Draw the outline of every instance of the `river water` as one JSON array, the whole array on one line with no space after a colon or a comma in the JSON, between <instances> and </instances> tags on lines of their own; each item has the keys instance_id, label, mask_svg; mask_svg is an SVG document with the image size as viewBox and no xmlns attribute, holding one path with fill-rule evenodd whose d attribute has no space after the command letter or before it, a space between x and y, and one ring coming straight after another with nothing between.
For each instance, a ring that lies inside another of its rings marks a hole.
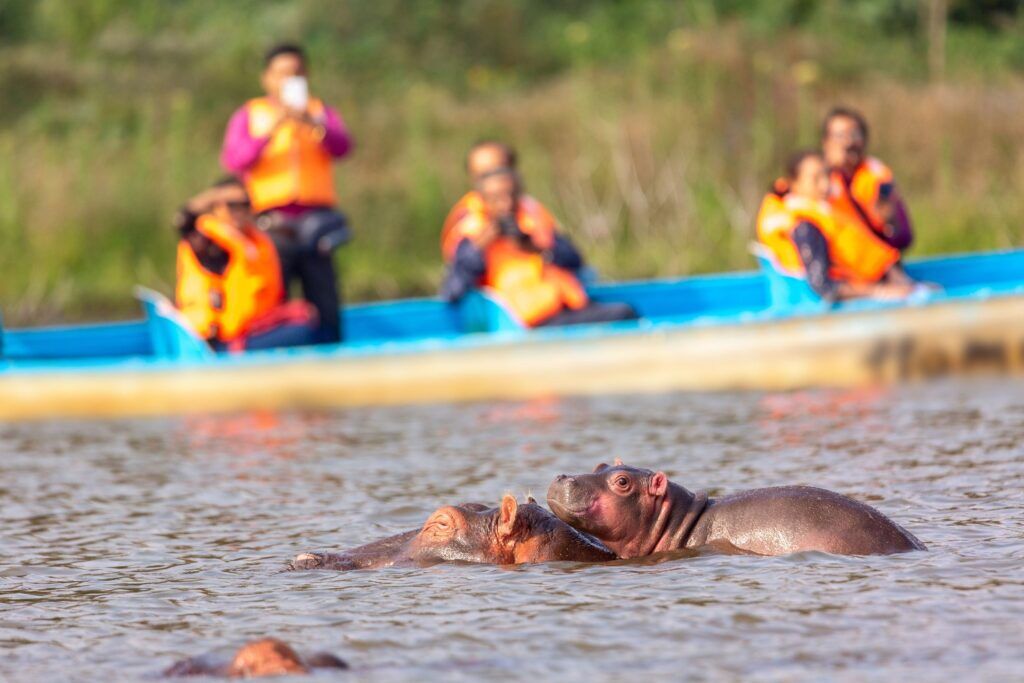
<instances>
[{"instance_id":1,"label":"river water","mask_svg":"<svg viewBox=\"0 0 1024 683\"><path fill-rule=\"evenodd\" d=\"M1024 661L1024 385L1007 383L941 383L882 390L648 396L196 418L0 425L0 679L7 681L146 680L180 657L231 650L250 638L275 634L303 651L328 650L350 661L355 671L317 675L319 680L645 680L1022 680ZM417 526L440 504L468 501L496 502L504 492L542 496L554 474L583 471L618 455L631 464L664 469L675 482L717 493L798 482L831 488L875 505L921 538L931 551L886 557L838 557L815 553L773 558L710 555L661 563L555 564L509 568L464 565L358 572L279 572L290 557L303 550L347 547Z\"/></svg>"}]
</instances>

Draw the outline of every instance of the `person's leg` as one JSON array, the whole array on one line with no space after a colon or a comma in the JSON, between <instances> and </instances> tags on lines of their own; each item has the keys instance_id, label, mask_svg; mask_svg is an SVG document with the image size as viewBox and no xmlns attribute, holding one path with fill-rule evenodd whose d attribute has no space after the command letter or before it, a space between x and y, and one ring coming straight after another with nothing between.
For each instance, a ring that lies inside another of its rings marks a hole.
<instances>
[{"instance_id":1,"label":"person's leg","mask_svg":"<svg viewBox=\"0 0 1024 683\"><path fill-rule=\"evenodd\" d=\"M248 337L245 341L245 350L250 351L297 346L311 345L316 343L317 330L309 325L301 324L285 324L265 332Z\"/></svg>"},{"instance_id":2,"label":"person's leg","mask_svg":"<svg viewBox=\"0 0 1024 683\"><path fill-rule=\"evenodd\" d=\"M602 303L592 302L583 309L575 310L566 309L538 325L538 327L545 327L632 320L639 318L636 310L627 303Z\"/></svg>"},{"instance_id":3,"label":"person's leg","mask_svg":"<svg viewBox=\"0 0 1024 683\"><path fill-rule=\"evenodd\" d=\"M282 282L286 299L290 298L290 284L299 276L298 269L298 252L294 237L277 230L272 230L267 233L275 245L281 270Z\"/></svg>"},{"instance_id":4,"label":"person's leg","mask_svg":"<svg viewBox=\"0 0 1024 683\"><path fill-rule=\"evenodd\" d=\"M339 343L342 337L340 309L341 301L337 279L332 257L315 252L305 252L298 261L298 269L303 291L304 298L317 309L320 322L318 337L318 343Z\"/></svg>"}]
</instances>

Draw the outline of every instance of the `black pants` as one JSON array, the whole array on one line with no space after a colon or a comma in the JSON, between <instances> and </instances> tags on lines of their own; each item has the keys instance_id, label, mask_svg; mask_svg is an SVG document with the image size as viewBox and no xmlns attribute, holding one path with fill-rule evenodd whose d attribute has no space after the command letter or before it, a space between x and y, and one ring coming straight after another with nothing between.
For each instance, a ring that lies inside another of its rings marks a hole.
<instances>
[{"instance_id":1,"label":"black pants","mask_svg":"<svg viewBox=\"0 0 1024 683\"><path fill-rule=\"evenodd\" d=\"M537 327L557 326L630 320L638 319L638 315L633 307L625 303L599 303L593 302L584 308L577 310L565 309L554 316L540 323Z\"/></svg>"},{"instance_id":2,"label":"black pants","mask_svg":"<svg viewBox=\"0 0 1024 683\"><path fill-rule=\"evenodd\" d=\"M337 275L331 254L323 254L298 244L289 236L283 236L275 231L269 231L277 248L281 265L284 286L287 292L291 282L297 279L301 282L303 297L316 308L319 318L319 326L315 337L316 343L338 343L343 339L340 312L341 300L337 279Z\"/></svg>"}]
</instances>

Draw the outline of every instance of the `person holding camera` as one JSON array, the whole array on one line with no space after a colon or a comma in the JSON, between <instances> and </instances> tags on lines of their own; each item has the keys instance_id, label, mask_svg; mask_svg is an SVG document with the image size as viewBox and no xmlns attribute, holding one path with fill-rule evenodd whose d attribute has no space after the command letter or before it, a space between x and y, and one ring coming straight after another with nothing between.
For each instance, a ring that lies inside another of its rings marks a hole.
<instances>
[{"instance_id":1,"label":"person holding camera","mask_svg":"<svg viewBox=\"0 0 1024 683\"><path fill-rule=\"evenodd\" d=\"M570 239L558 229L557 223L548 210L536 199L525 193L518 199L519 209L533 217L520 227L537 230L530 235L534 243L549 255L549 261L578 275L585 266L582 256ZM473 186L488 173L500 169L517 170L517 153L510 145L493 139L485 139L475 143L468 152L466 158L466 170ZM459 242L466 236L463 231L474 224L461 220L469 214L482 211L483 201L475 187L458 200L446 217L441 234L441 249L444 260L448 263L452 262Z\"/></svg>"},{"instance_id":2,"label":"person holding camera","mask_svg":"<svg viewBox=\"0 0 1024 683\"><path fill-rule=\"evenodd\" d=\"M828 203L829 182L828 171L823 157L815 149L797 152L787 164L785 176L776 180L763 200L757 216L757 237L771 255L776 269L788 276L804 280L823 301L829 303L858 298L889 300L902 299L914 293L915 284L901 267L899 251L862 223L845 214L839 213Z\"/></svg>"},{"instance_id":3,"label":"person holding camera","mask_svg":"<svg viewBox=\"0 0 1024 683\"><path fill-rule=\"evenodd\" d=\"M521 181L514 170L502 166L483 174L477 179L476 188L481 201L478 208L466 212L455 228L461 236L441 290L441 297L452 302L459 300L474 287L487 286L519 321L528 327L550 326L635 319L638 315L628 304L592 302L583 286L573 272L552 262L552 251L538 243L538 236L549 235L555 230L554 222L548 213L539 214L524 207Z\"/></svg>"},{"instance_id":4,"label":"person holding camera","mask_svg":"<svg viewBox=\"0 0 1024 683\"><path fill-rule=\"evenodd\" d=\"M290 282L297 278L301 282L304 298L317 308L320 324L317 339L320 344L341 342L340 296L332 255L334 250L349 239L350 233L345 217L334 208L337 203L332 167L333 161L346 155L352 147L352 140L341 118L335 110L309 94L306 55L300 46L285 44L273 47L265 57L261 81L265 95L251 100L234 113L228 124L221 153L221 164L227 170L243 179L259 226L271 236L278 250L286 291Z\"/></svg>"},{"instance_id":5,"label":"person holding camera","mask_svg":"<svg viewBox=\"0 0 1024 683\"><path fill-rule=\"evenodd\" d=\"M870 229L888 244L902 252L912 244L913 234L908 211L894 184L892 171L878 159L867 155L868 127L865 119L858 111L837 106L826 115L822 128L822 152L829 171L830 184L829 203L837 213Z\"/></svg>"},{"instance_id":6,"label":"person holding camera","mask_svg":"<svg viewBox=\"0 0 1024 683\"><path fill-rule=\"evenodd\" d=\"M279 262L274 244L269 237L254 225L250 202L245 189L237 178L228 178L192 198L177 212L174 222L180 237L177 252L177 273L174 302L194 331L217 351L242 351L312 344L315 340L317 313L306 301L285 302Z\"/></svg>"}]
</instances>

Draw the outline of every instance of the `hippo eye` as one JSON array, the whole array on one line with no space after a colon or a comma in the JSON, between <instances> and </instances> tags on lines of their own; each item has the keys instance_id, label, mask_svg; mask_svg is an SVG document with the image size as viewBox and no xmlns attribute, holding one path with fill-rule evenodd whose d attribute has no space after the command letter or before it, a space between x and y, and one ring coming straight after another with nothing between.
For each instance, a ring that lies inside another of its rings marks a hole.
<instances>
[{"instance_id":1,"label":"hippo eye","mask_svg":"<svg viewBox=\"0 0 1024 683\"><path fill-rule=\"evenodd\" d=\"M620 488L627 488L630 482L629 478L625 476L619 476L615 478L613 483Z\"/></svg>"}]
</instances>

